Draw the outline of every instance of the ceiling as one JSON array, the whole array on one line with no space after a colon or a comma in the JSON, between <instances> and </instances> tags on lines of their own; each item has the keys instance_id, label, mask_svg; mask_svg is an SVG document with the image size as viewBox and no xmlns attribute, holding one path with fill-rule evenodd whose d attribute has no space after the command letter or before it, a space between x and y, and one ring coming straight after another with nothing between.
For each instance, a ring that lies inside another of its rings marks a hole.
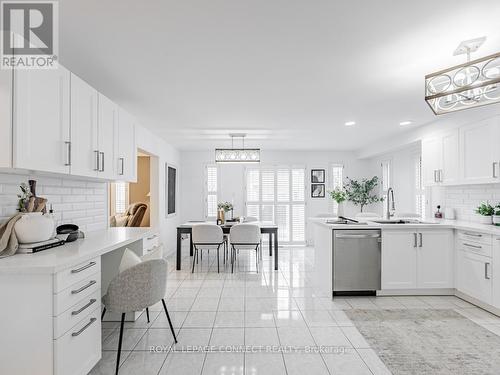
<instances>
[{"instance_id":1,"label":"ceiling","mask_svg":"<svg viewBox=\"0 0 500 375\"><path fill-rule=\"evenodd\" d=\"M500 1L431 0L409 1L387 0L300 1L284 0L161 0L139 1L65 0L60 2L60 59L63 64L132 113L140 123L180 149L206 149L230 144L228 133L248 133L246 145L272 149L317 149L358 150L382 139L437 120L424 101L423 75L466 61L463 56L451 56L460 41L487 35L487 40L473 58L500 51ZM399 123L405 120L413 121L412 125L403 128ZM345 121L356 121L356 126L344 127Z\"/></svg>"}]
</instances>

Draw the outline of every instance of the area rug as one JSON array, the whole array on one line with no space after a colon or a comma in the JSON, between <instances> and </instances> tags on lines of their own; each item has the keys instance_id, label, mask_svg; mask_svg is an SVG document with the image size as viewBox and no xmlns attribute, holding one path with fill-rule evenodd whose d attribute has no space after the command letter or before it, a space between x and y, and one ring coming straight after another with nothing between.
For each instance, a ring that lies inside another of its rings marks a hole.
<instances>
[{"instance_id":1,"label":"area rug","mask_svg":"<svg viewBox=\"0 0 500 375\"><path fill-rule=\"evenodd\" d=\"M383 362L394 375L453 374L473 375L488 374L500 375L500 337L452 310L444 309L372 310L356 310L344 310L354 324Z\"/></svg>"}]
</instances>

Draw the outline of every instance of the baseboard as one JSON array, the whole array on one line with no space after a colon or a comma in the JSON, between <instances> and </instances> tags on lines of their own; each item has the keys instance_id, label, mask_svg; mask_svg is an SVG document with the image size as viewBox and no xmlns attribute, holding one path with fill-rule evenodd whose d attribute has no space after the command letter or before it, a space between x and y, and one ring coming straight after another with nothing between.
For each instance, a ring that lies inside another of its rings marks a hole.
<instances>
[{"instance_id":1,"label":"baseboard","mask_svg":"<svg viewBox=\"0 0 500 375\"><path fill-rule=\"evenodd\" d=\"M383 290L377 291L377 296L430 296L437 295L435 296L444 295L455 295L455 288L441 288L439 289L395 289Z\"/></svg>"},{"instance_id":2,"label":"baseboard","mask_svg":"<svg viewBox=\"0 0 500 375\"><path fill-rule=\"evenodd\" d=\"M455 292L455 296L456 296L462 299L495 315L500 316L500 309L488 304L457 290Z\"/></svg>"}]
</instances>

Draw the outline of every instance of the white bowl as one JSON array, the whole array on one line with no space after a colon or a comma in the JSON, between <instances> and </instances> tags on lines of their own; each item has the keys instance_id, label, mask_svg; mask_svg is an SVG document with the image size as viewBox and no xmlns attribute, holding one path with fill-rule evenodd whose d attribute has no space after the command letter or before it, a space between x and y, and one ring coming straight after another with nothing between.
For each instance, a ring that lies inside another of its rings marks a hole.
<instances>
[{"instance_id":1,"label":"white bowl","mask_svg":"<svg viewBox=\"0 0 500 375\"><path fill-rule=\"evenodd\" d=\"M53 236L54 232L55 223L52 217L44 215L40 212L34 213L24 213L16 223L14 227L15 232L19 243L32 243L45 241L49 239Z\"/></svg>"}]
</instances>

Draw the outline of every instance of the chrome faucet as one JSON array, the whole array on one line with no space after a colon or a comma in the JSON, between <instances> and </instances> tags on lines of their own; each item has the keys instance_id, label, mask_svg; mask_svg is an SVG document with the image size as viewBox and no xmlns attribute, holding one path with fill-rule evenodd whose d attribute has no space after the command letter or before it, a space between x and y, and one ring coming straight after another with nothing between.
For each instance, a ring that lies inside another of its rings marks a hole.
<instances>
[{"instance_id":1,"label":"chrome faucet","mask_svg":"<svg viewBox=\"0 0 500 375\"><path fill-rule=\"evenodd\" d=\"M386 219L389 220L393 215L394 217L395 209L394 191L392 187L389 187L387 193L387 206ZM392 204L390 207L391 196L392 198ZM392 214L391 212L392 210Z\"/></svg>"}]
</instances>

